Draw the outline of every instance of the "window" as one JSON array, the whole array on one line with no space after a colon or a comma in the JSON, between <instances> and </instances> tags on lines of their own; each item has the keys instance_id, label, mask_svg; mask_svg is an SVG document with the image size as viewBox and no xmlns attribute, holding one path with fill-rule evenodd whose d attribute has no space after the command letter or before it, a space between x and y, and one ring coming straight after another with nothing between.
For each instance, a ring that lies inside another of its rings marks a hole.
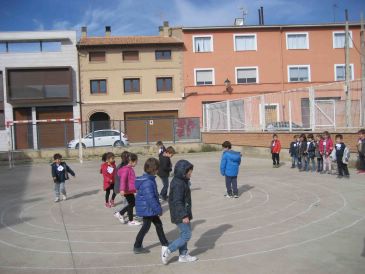
<instances>
[{"instance_id":1,"label":"window","mask_svg":"<svg viewBox=\"0 0 365 274\"><path fill-rule=\"evenodd\" d=\"M89 52L89 61L92 62L105 62L106 58L106 56L105 52Z\"/></svg>"},{"instance_id":2,"label":"window","mask_svg":"<svg viewBox=\"0 0 365 274\"><path fill-rule=\"evenodd\" d=\"M286 43L287 49L309 49L309 38L308 33L286 33Z\"/></svg>"},{"instance_id":3,"label":"window","mask_svg":"<svg viewBox=\"0 0 365 274\"><path fill-rule=\"evenodd\" d=\"M310 76L310 66L308 65L299 65L297 66L288 66L288 76L289 82L309 82L311 81Z\"/></svg>"},{"instance_id":4,"label":"window","mask_svg":"<svg viewBox=\"0 0 365 274\"><path fill-rule=\"evenodd\" d=\"M157 91L172 91L172 77L159 77L157 78L156 79Z\"/></svg>"},{"instance_id":5,"label":"window","mask_svg":"<svg viewBox=\"0 0 365 274\"><path fill-rule=\"evenodd\" d=\"M236 34L235 36L234 34L234 45L235 51L240 51L257 50L257 43L256 34L248 34L240 35Z\"/></svg>"},{"instance_id":6,"label":"window","mask_svg":"<svg viewBox=\"0 0 365 274\"><path fill-rule=\"evenodd\" d=\"M337 32L333 32L333 48L344 48L345 46L345 32L343 31L339 31ZM350 39L354 36L352 36L352 31L349 31L350 38L349 40L349 47L352 48L353 46L352 39Z\"/></svg>"},{"instance_id":7,"label":"window","mask_svg":"<svg viewBox=\"0 0 365 274\"><path fill-rule=\"evenodd\" d=\"M193 51L196 52L212 52L213 50L213 36L209 35L210 36L193 36Z\"/></svg>"},{"instance_id":8,"label":"window","mask_svg":"<svg viewBox=\"0 0 365 274\"><path fill-rule=\"evenodd\" d=\"M214 69L195 69L195 84L198 85L214 85Z\"/></svg>"},{"instance_id":9,"label":"window","mask_svg":"<svg viewBox=\"0 0 365 274\"><path fill-rule=\"evenodd\" d=\"M131 78L127 79L124 79L124 92L127 93L139 93L140 91L140 79L138 78Z\"/></svg>"},{"instance_id":10,"label":"window","mask_svg":"<svg viewBox=\"0 0 365 274\"><path fill-rule=\"evenodd\" d=\"M0 42L0 53L3 52L7 52L7 46L5 42Z\"/></svg>"},{"instance_id":11,"label":"window","mask_svg":"<svg viewBox=\"0 0 365 274\"><path fill-rule=\"evenodd\" d=\"M105 78L104 80L91 80L90 83L91 90L91 94L103 94L107 93L107 86Z\"/></svg>"},{"instance_id":12,"label":"window","mask_svg":"<svg viewBox=\"0 0 365 274\"><path fill-rule=\"evenodd\" d=\"M239 68L236 68L236 83L239 84L243 84L258 83L258 68L256 67L243 67Z\"/></svg>"},{"instance_id":13,"label":"window","mask_svg":"<svg viewBox=\"0 0 365 274\"><path fill-rule=\"evenodd\" d=\"M139 59L139 52L137 51L123 51L122 56L123 54L123 61L138 61Z\"/></svg>"},{"instance_id":14,"label":"window","mask_svg":"<svg viewBox=\"0 0 365 274\"><path fill-rule=\"evenodd\" d=\"M40 44L39 40L38 42L8 42L8 52L19 52L24 53L39 52L41 51Z\"/></svg>"},{"instance_id":15,"label":"window","mask_svg":"<svg viewBox=\"0 0 365 274\"><path fill-rule=\"evenodd\" d=\"M41 48L42 52L60 52L61 50L61 42L57 41L41 41Z\"/></svg>"},{"instance_id":16,"label":"window","mask_svg":"<svg viewBox=\"0 0 365 274\"><path fill-rule=\"evenodd\" d=\"M171 50L156 50L155 53L155 59L158 60L170 60L171 58Z\"/></svg>"},{"instance_id":17,"label":"window","mask_svg":"<svg viewBox=\"0 0 365 274\"><path fill-rule=\"evenodd\" d=\"M345 81L346 79L346 68L345 64L336 64L335 67L335 81ZM354 65L352 64L350 64L350 80L354 80Z\"/></svg>"}]
</instances>

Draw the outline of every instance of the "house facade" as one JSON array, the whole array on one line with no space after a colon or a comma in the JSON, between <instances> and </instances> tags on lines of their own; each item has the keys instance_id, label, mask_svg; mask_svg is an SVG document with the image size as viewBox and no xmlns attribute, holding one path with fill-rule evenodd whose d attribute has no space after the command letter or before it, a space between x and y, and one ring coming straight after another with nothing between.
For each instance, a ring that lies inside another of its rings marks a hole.
<instances>
[{"instance_id":1,"label":"house facade","mask_svg":"<svg viewBox=\"0 0 365 274\"><path fill-rule=\"evenodd\" d=\"M13 149L36 149L49 147L66 146L68 141L78 136L79 130L77 126L72 120L80 118L78 91L78 69L75 31L38 31L34 32L0 32L0 146L0 150L8 150L8 139L12 139ZM37 120L49 120L51 119L66 119L71 122L60 123L37 123ZM30 121L23 124L17 124L16 121ZM6 128L6 124L13 126ZM11 134L12 138L8 138Z\"/></svg>"}]
</instances>

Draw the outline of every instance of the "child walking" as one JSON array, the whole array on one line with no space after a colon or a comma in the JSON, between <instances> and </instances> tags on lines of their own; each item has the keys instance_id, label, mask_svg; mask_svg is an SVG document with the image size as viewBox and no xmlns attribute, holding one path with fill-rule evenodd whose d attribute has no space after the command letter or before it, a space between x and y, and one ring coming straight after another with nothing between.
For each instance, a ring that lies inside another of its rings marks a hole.
<instances>
[{"instance_id":1,"label":"child walking","mask_svg":"<svg viewBox=\"0 0 365 274\"><path fill-rule=\"evenodd\" d=\"M293 141L290 144L289 154L290 154L292 160L292 164L291 168L293 168L297 167L299 163L298 162L298 146L299 140L298 135L294 135L293 137Z\"/></svg>"},{"instance_id":2,"label":"child walking","mask_svg":"<svg viewBox=\"0 0 365 274\"><path fill-rule=\"evenodd\" d=\"M54 189L55 197L54 202L58 202L62 199L62 200L66 200L67 198L66 192L65 183L69 178L68 174L70 174L74 177L75 177L75 173L74 172L66 163L62 161L62 155L58 153L56 153L53 157L54 162L52 163L51 168L51 172L54 183ZM59 195L62 194L62 197Z\"/></svg>"},{"instance_id":3,"label":"child walking","mask_svg":"<svg viewBox=\"0 0 365 274\"><path fill-rule=\"evenodd\" d=\"M133 153L129 153L129 163L118 170L117 172L120 179L120 194L125 197L128 203L123 209L113 215L122 223L126 223L124 219L124 215L127 211L128 215L128 225L132 226L141 225L141 223L133 219L133 209L135 206L135 198L134 194L136 193L135 184L136 177L135 175L134 168L138 161L138 156Z\"/></svg>"},{"instance_id":4,"label":"child walking","mask_svg":"<svg viewBox=\"0 0 365 274\"><path fill-rule=\"evenodd\" d=\"M312 134L308 134L307 149L307 156L308 162L307 171L312 170L310 171L314 172L316 171L315 154L316 144L315 146L314 135Z\"/></svg>"},{"instance_id":5,"label":"child walking","mask_svg":"<svg viewBox=\"0 0 365 274\"><path fill-rule=\"evenodd\" d=\"M278 136L277 134L273 134L273 139L271 143L271 151L273 163L273 167L275 168L279 168L280 166L280 156L279 156L281 149L281 144L278 138Z\"/></svg>"},{"instance_id":6,"label":"child walking","mask_svg":"<svg viewBox=\"0 0 365 274\"><path fill-rule=\"evenodd\" d=\"M350 152L348 147L344 144L343 139L343 135L338 133L335 137L336 144L331 156L332 160L336 161L337 162L338 174L337 178L344 178L342 177L348 178L350 177L348 167L348 163L350 156Z\"/></svg>"},{"instance_id":7,"label":"child walking","mask_svg":"<svg viewBox=\"0 0 365 274\"><path fill-rule=\"evenodd\" d=\"M359 138L357 146L359 162L358 160L358 174L365 174L365 129L362 129L358 131Z\"/></svg>"},{"instance_id":8,"label":"child walking","mask_svg":"<svg viewBox=\"0 0 365 274\"><path fill-rule=\"evenodd\" d=\"M317 134L316 136L315 147L315 156L317 160L317 171L318 173L322 172L323 168L323 160L322 156L320 152L320 143L322 140L323 139L321 134Z\"/></svg>"},{"instance_id":9,"label":"child walking","mask_svg":"<svg viewBox=\"0 0 365 274\"><path fill-rule=\"evenodd\" d=\"M330 156L332 152L333 148L333 142L328 131L325 131L323 134L323 139L321 143L320 141L320 153L323 159L323 170L321 173L321 174L325 174L326 173L331 174L331 161Z\"/></svg>"},{"instance_id":10,"label":"child walking","mask_svg":"<svg viewBox=\"0 0 365 274\"><path fill-rule=\"evenodd\" d=\"M169 202L171 221L172 223L176 224L180 232L180 236L167 247L162 247L162 263L167 264L170 255L179 249L179 262L185 263L188 262L193 262L197 260L197 258L188 254L187 244L191 237L192 233L191 222L192 218L192 204L191 197L190 180L193 170L193 165L189 162L185 160L181 160L176 163L174 171L174 177L171 184L169 195Z\"/></svg>"},{"instance_id":11,"label":"child walking","mask_svg":"<svg viewBox=\"0 0 365 274\"><path fill-rule=\"evenodd\" d=\"M163 215L162 214L162 208L159 201L159 197L157 189L157 185L155 179L157 173L159 168L159 161L155 158L150 158L145 162L144 169L144 173L142 177L137 177L135 185L137 191L136 200L136 214L141 217L143 217L143 223L141 228L139 232L136 237L134 245L134 253L137 254L149 253L150 251L144 248L142 244L145 236L148 232L152 223L154 224L159 239L162 246L161 257L167 248L168 242L165 236L162 223L159 216Z\"/></svg>"},{"instance_id":12,"label":"child walking","mask_svg":"<svg viewBox=\"0 0 365 274\"><path fill-rule=\"evenodd\" d=\"M161 189L160 196L160 200L163 201L167 201L167 196L169 184L169 180L170 172L172 171L172 167L171 158L175 153L175 151L173 147L169 146L164 153L162 153L159 157L159 162L160 162L158 174L163 184L163 188Z\"/></svg>"},{"instance_id":13,"label":"child walking","mask_svg":"<svg viewBox=\"0 0 365 274\"><path fill-rule=\"evenodd\" d=\"M108 152L105 157L106 158L106 162L102 164L101 169L103 177L103 188L105 192L105 207L109 208L114 207L114 200L116 196L116 194L114 191L114 185L115 179L116 167L114 159L115 157L113 153L112 152ZM113 192L111 200L109 202L110 191L113 190Z\"/></svg>"},{"instance_id":14,"label":"child walking","mask_svg":"<svg viewBox=\"0 0 365 274\"><path fill-rule=\"evenodd\" d=\"M123 151L121 154L121 163L116 167L114 188L114 192L116 193L120 193L120 178L118 174L119 169L120 169L128 164L130 160L130 153L127 151Z\"/></svg>"},{"instance_id":15,"label":"child walking","mask_svg":"<svg viewBox=\"0 0 365 274\"><path fill-rule=\"evenodd\" d=\"M228 140L222 143L223 152L220 165L220 171L222 176L225 176L226 188L227 192L226 192L225 196L229 198L238 198L237 178L239 171L239 167L241 163L241 153L235 151L231 149L232 145Z\"/></svg>"}]
</instances>

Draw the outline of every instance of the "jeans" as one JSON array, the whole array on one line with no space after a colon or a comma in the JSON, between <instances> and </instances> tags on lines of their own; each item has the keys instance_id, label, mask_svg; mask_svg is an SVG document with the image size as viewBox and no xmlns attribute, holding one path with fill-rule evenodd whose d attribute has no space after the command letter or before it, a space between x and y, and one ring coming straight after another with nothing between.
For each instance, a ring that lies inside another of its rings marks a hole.
<instances>
[{"instance_id":1,"label":"jeans","mask_svg":"<svg viewBox=\"0 0 365 274\"><path fill-rule=\"evenodd\" d=\"M148 232L151 226L151 223L153 223L156 229L157 234L159 239L162 246L168 246L168 242L165 236L162 223L159 217L160 216L144 216L143 219L143 223L141 228L139 232L136 237L134 248L141 248L142 246L143 240L145 236Z\"/></svg>"},{"instance_id":2,"label":"jeans","mask_svg":"<svg viewBox=\"0 0 365 274\"><path fill-rule=\"evenodd\" d=\"M337 163L339 176L349 176L348 166L342 162L342 159L337 159Z\"/></svg>"},{"instance_id":3,"label":"jeans","mask_svg":"<svg viewBox=\"0 0 365 274\"><path fill-rule=\"evenodd\" d=\"M58 183L54 183L54 187L55 197L58 198L60 197L60 193L64 195L66 195L65 182L59 182L61 183L56 182Z\"/></svg>"},{"instance_id":4,"label":"jeans","mask_svg":"<svg viewBox=\"0 0 365 274\"><path fill-rule=\"evenodd\" d=\"M301 162L300 169L303 171L307 171L308 169L308 160L309 160L307 155L302 155L301 158Z\"/></svg>"},{"instance_id":5,"label":"jeans","mask_svg":"<svg viewBox=\"0 0 365 274\"><path fill-rule=\"evenodd\" d=\"M162 181L163 185L163 188L161 189L160 196L165 200L167 199L167 195L169 184L169 178L167 177L160 177Z\"/></svg>"},{"instance_id":6,"label":"jeans","mask_svg":"<svg viewBox=\"0 0 365 274\"><path fill-rule=\"evenodd\" d=\"M273 166L274 165L279 165L280 159L279 153L272 153Z\"/></svg>"},{"instance_id":7,"label":"jeans","mask_svg":"<svg viewBox=\"0 0 365 274\"><path fill-rule=\"evenodd\" d=\"M316 165L314 157L312 158L308 158L308 169L309 169L311 165L311 171L314 172L316 171Z\"/></svg>"},{"instance_id":8,"label":"jeans","mask_svg":"<svg viewBox=\"0 0 365 274\"><path fill-rule=\"evenodd\" d=\"M322 157L318 158L317 156L317 172L322 172L323 170L323 159Z\"/></svg>"},{"instance_id":9,"label":"jeans","mask_svg":"<svg viewBox=\"0 0 365 274\"><path fill-rule=\"evenodd\" d=\"M358 153L359 159L359 165L358 167L360 171L365 171L365 155L363 155L360 153Z\"/></svg>"},{"instance_id":10,"label":"jeans","mask_svg":"<svg viewBox=\"0 0 365 274\"><path fill-rule=\"evenodd\" d=\"M233 191L233 195L238 195L237 180L237 176L225 176L225 178L227 193L228 195L232 195L232 189Z\"/></svg>"},{"instance_id":11,"label":"jeans","mask_svg":"<svg viewBox=\"0 0 365 274\"><path fill-rule=\"evenodd\" d=\"M300 165L299 164L298 158L299 157L295 156L290 157L292 158L292 168L294 168Z\"/></svg>"},{"instance_id":12,"label":"jeans","mask_svg":"<svg viewBox=\"0 0 365 274\"><path fill-rule=\"evenodd\" d=\"M120 212L120 214L123 216L127 211L128 213L128 215L129 221L133 221L133 209L135 206L135 198L134 194L127 194L123 196L127 199L128 205L123 208Z\"/></svg>"},{"instance_id":13,"label":"jeans","mask_svg":"<svg viewBox=\"0 0 365 274\"><path fill-rule=\"evenodd\" d=\"M190 223L186 224L182 223L177 224L177 225L180 232L179 238L178 238L171 243L168 247L169 251L174 252L177 250L179 250L179 254L182 255L186 255L188 251L187 246L187 244L191 237L192 233L191 225Z\"/></svg>"},{"instance_id":14,"label":"jeans","mask_svg":"<svg viewBox=\"0 0 365 274\"><path fill-rule=\"evenodd\" d=\"M331 172L331 160L329 156L324 156L323 159L323 170L326 171L327 169L328 166L328 171Z\"/></svg>"}]
</instances>

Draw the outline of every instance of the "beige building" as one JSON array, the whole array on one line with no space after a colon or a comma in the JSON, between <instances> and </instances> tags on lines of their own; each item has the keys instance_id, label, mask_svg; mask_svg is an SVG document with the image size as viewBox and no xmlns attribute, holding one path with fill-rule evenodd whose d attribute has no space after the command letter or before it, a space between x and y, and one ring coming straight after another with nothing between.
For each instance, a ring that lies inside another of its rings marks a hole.
<instances>
[{"instance_id":1,"label":"beige building","mask_svg":"<svg viewBox=\"0 0 365 274\"><path fill-rule=\"evenodd\" d=\"M152 141L154 132L159 132L163 128L170 127L169 134L173 132L173 123L165 118L174 118L182 116L183 94L183 42L177 38L171 37L168 32L168 24L160 28L160 36L111 36L110 27L106 27L105 37L88 37L86 27L82 27L82 36L78 44L80 72L80 83L82 119L84 122L95 121L94 123L85 123L85 128L93 124L94 130L112 127L117 128L121 124L122 130L126 131L131 141L142 141L145 137L143 136L146 120L152 126L149 133ZM116 120L126 120L125 124L121 123L108 122ZM164 139L163 135L157 137Z\"/></svg>"}]
</instances>

